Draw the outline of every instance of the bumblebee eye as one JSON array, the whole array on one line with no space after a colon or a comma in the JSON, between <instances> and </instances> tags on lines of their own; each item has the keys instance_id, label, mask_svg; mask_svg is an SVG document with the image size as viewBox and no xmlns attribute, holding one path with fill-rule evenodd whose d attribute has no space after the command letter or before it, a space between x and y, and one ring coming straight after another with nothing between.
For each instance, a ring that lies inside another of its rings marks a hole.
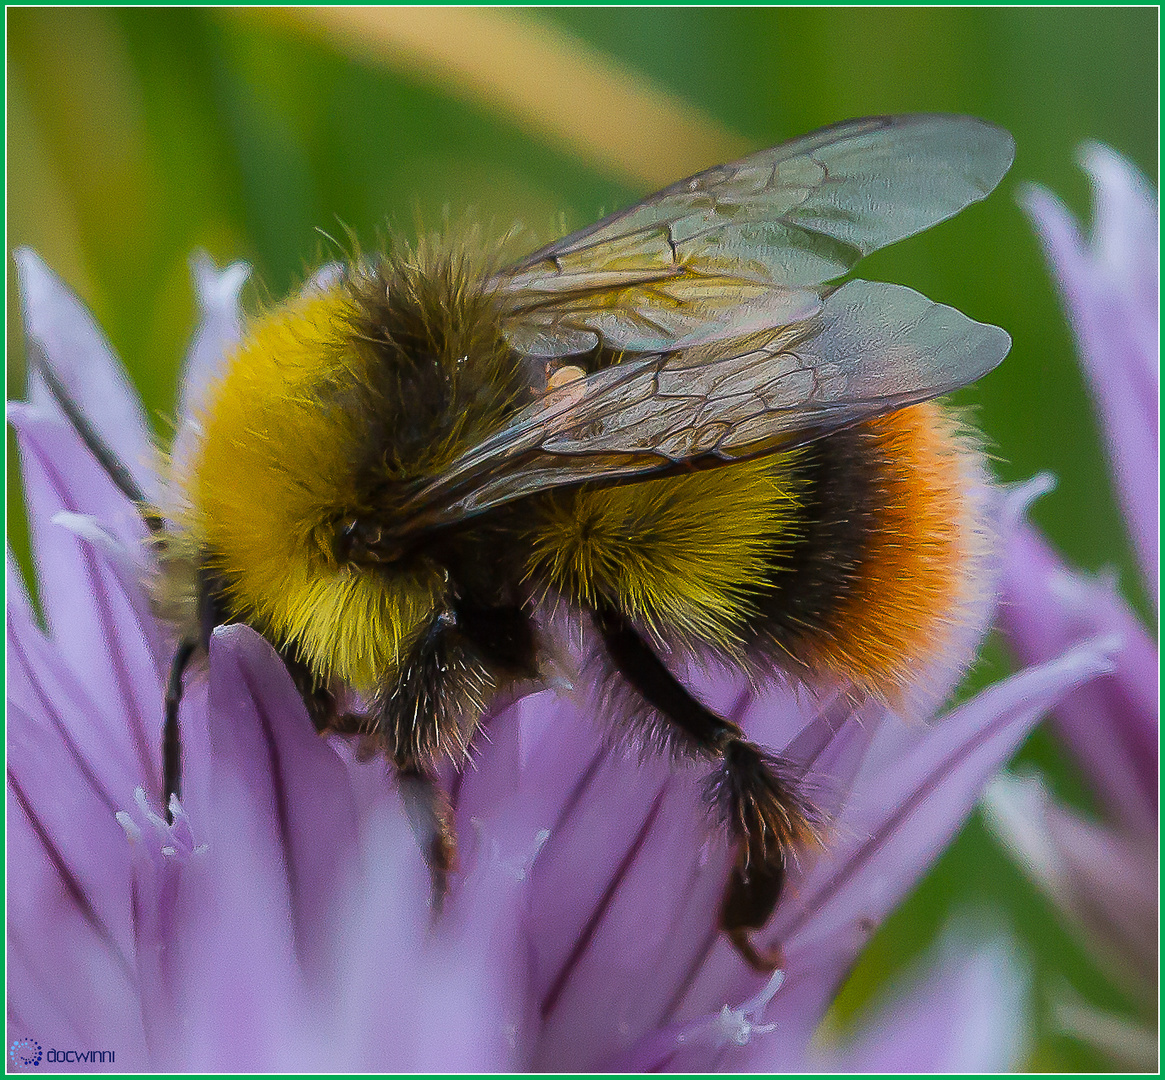
<instances>
[{"instance_id":1,"label":"bumblebee eye","mask_svg":"<svg viewBox=\"0 0 1165 1080\"><path fill-rule=\"evenodd\" d=\"M384 566L400 562L405 556L405 549L390 537L385 537L383 528L379 523L358 517L349 517L337 522L332 540L332 553L339 565Z\"/></svg>"}]
</instances>

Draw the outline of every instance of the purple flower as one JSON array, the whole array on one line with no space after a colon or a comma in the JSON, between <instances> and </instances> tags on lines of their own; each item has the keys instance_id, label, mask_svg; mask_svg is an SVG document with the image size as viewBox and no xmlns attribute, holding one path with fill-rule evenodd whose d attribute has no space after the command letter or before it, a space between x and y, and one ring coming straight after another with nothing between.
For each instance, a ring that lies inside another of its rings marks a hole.
<instances>
[{"instance_id":1,"label":"purple flower","mask_svg":"<svg viewBox=\"0 0 1165 1080\"><path fill-rule=\"evenodd\" d=\"M701 696L739 721L753 739L805 765L833 829L826 850L798 866L761 944L783 943L787 963L771 980L751 972L716 930L716 911L731 855L702 808L699 773L609 747L592 721L589 693L543 690L494 713L472 769L449 776L462 848L460 872L441 918L430 915L427 872L383 762L358 760L345 742L317 737L284 666L264 638L238 624L214 632L208 665L184 698L185 796L167 825L160 804L160 709L169 648L144 592L151 557L136 513L87 452L35 375L29 401L9 406L20 444L45 627L39 626L14 568L9 569L9 1004L12 1035L116 1051L123 1069L274 1070L774 1070L812 1068L1003 1068L1017 1064L1023 973L1004 946L949 945L933 974L832 1050L809 1042L862 946L961 826L986 783L1048 707L1109 668L1104 642L1080 642L994 686L931 725L872 705L814 704L777 685L758 692L736 674L689 672ZM44 359L148 493L161 491L142 411L89 314L32 253L17 254L30 354ZM187 369L185 415L238 331L237 295L246 270L198 263L196 277L203 316ZM968 657L993 608L985 594L979 625L968 630ZM936 672L945 692L960 672ZM984 988L995 971L1010 991Z\"/></svg>"},{"instance_id":2,"label":"purple flower","mask_svg":"<svg viewBox=\"0 0 1165 1080\"><path fill-rule=\"evenodd\" d=\"M1053 900L1066 922L1079 933L1100 967L1140 1005L1140 1022L1107 1014L1075 998L1058 1002L1060 1025L1135 1069L1157 1068L1156 1031L1158 906L1158 655L1156 645L1109 578L1091 579L1070 570L1029 524L1012 529L1005 553L1001 623L1019 660L1028 665L1058 654L1066 643L1102 633L1117 642L1114 671L1069 694L1053 713L1054 728L1077 760L1102 809L1105 821L1088 819L1057 802L1039 776L1003 777L989 787L988 819L1027 873ZM1055 197L1040 188L1030 188L1024 199L1059 284L1101 412L1112 467L1148 591L1157 600L1158 219L1154 192L1129 164L1107 148L1091 145L1081 158L1093 181L1096 205L1093 238L1085 244L1073 219Z\"/></svg>"},{"instance_id":3,"label":"purple flower","mask_svg":"<svg viewBox=\"0 0 1165 1080\"><path fill-rule=\"evenodd\" d=\"M1027 1004L1030 975L1006 934L961 921L949 928L918 970L911 973L905 987L860 1028L837 1045L812 1053L807 1064L818 1072L890 1073L894 1072L977 1073L999 1071L1023 1062L1028 1035Z\"/></svg>"},{"instance_id":4,"label":"purple flower","mask_svg":"<svg viewBox=\"0 0 1165 1080\"><path fill-rule=\"evenodd\" d=\"M1091 178L1094 192L1094 226L1091 240L1086 242L1070 213L1053 194L1035 184L1028 187L1022 200L1041 240L1078 342L1082 364L1098 406L1117 490L1146 585L1154 602L1157 598L1158 514L1159 275L1157 198L1144 176L1111 149L1091 142L1082 148L1080 162Z\"/></svg>"}]
</instances>

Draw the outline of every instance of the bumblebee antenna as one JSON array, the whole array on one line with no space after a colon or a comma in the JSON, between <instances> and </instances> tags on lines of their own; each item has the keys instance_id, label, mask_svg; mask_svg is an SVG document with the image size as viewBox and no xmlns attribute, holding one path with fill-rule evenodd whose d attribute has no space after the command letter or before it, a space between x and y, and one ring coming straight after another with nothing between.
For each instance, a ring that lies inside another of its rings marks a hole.
<instances>
[{"instance_id":1,"label":"bumblebee antenna","mask_svg":"<svg viewBox=\"0 0 1165 1080\"><path fill-rule=\"evenodd\" d=\"M156 536L165 532L166 526L163 518L152 505L130 472L106 444L82 413L39 350L30 348L35 369L40 374L54 399L84 444L113 483L134 505L148 529Z\"/></svg>"}]
</instances>

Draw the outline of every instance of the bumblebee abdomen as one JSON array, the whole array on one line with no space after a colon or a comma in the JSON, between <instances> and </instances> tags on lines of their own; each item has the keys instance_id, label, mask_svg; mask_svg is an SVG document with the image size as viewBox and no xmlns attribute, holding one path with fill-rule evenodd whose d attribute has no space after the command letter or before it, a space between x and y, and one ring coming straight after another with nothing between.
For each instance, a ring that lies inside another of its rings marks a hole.
<instances>
[{"instance_id":1,"label":"bumblebee abdomen","mask_svg":"<svg viewBox=\"0 0 1165 1080\"><path fill-rule=\"evenodd\" d=\"M982 562L989 545L981 515L982 463L980 451L949 409L929 401L827 436L807 447L798 462L799 518L792 541L771 563L757 604L761 615L750 633L750 648L807 678L832 677L892 703L921 678L937 656L949 656L982 580Z\"/></svg>"},{"instance_id":2,"label":"bumblebee abdomen","mask_svg":"<svg viewBox=\"0 0 1165 1080\"><path fill-rule=\"evenodd\" d=\"M796 450L722 468L617 487L586 487L540 496L530 575L585 608L609 601L668 644L742 657L810 683L830 678L893 703L909 688L959 627L972 596L985 543L976 494L980 455L949 410L928 402L832 434Z\"/></svg>"}]
</instances>

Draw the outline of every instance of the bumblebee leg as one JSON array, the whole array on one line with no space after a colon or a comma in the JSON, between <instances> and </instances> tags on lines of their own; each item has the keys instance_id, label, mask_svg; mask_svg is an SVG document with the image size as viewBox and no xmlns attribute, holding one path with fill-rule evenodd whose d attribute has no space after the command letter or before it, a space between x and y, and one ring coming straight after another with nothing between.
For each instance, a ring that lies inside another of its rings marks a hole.
<instances>
[{"instance_id":1,"label":"bumblebee leg","mask_svg":"<svg viewBox=\"0 0 1165 1080\"><path fill-rule=\"evenodd\" d=\"M456 840L452 819L452 812L448 797L432 775L418 764L396 764L402 798L414 835L423 854L430 873L431 901L434 917L439 915L449 888L449 878L456 868L457 859Z\"/></svg>"},{"instance_id":2,"label":"bumblebee leg","mask_svg":"<svg viewBox=\"0 0 1165 1080\"><path fill-rule=\"evenodd\" d=\"M449 799L436 780L432 765L443 756L455 757L466 751L470 733L461 726L466 717L475 722L482 710L480 695L486 687L485 674L466 651L455 613L450 609L439 610L403 659L396 679L379 693L373 704L370 730L397 773L402 798L413 831L430 871L433 914L440 913L456 864L456 841Z\"/></svg>"},{"instance_id":3,"label":"bumblebee leg","mask_svg":"<svg viewBox=\"0 0 1165 1080\"><path fill-rule=\"evenodd\" d=\"M492 693L501 682L536 674L536 643L528 612L519 605L478 605L459 595L448 607L438 611L404 658L394 681L377 695L371 724L367 728L379 741L398 774L402 796L414 833L430 869L434 911L439 912L457 863L453 814L447 795L434 778L433 763L445 756L455 760L467 754L474 731Z\"/></svg>"},{"instance_id":4,"label":"bumblebee leg","mask_svg":"<svg viewBox=\"0 0 1165 1080\"><path fill-rule=\"evenodd\" d=\"M355 734L352 724L360 724L359 718L341 715L336 698L327 685L318 679L292 646L280 650L280 655L314 725L318 732L338 731L343 734Z\"/></svg>"},{"instance_id":5,"label":"bumblebee leg","mask_svg":"<svg viewBox=\"0 0 1165 1080\"><path fill-rule=\"evenodd\" d=\"M402 798L414 835L427 863L431 878L431 899L434 915L439 915L448 888L450 875L456 867L456 845L448 799L427 768L420 763L415 754L389 747L386 755L396 771ZM383 740L374 733L373 722L367 717L341 711L335 695L315 678L308 667L291 651L280 653L316 728L321 733L333 732L359 740L356 751L357 760L367 760L386 751Z\"/></svg>"},{"instance_id":6,"label":"bumblebee leg","mask_svg":"<svg viewBox=\"0 0 1165 1080\"><path fill-rule=\"evenodd\" d=\"M736 839L736 857L724 894L720 917L722 927L742 956L757 970L768 971L780 966L784 961L779 947L762 951L751 941L750 933L761 928L771 916L784 886L788 860L814 840L816 812L799 793L797 780L787 762L742 739L733 738L725 745L722 758L708 780L707 793Z\"/></svg>"},{"instance_id":7,"label":"bumblebee leg","mask_svg":"<svg viewBox=\"0 0 1165 1080\"><path fill-rule=\"evenodd\" d=\"M162 781L164 812L167 822L173 822L170 806L171 798L181 798L181 737L179 723L179 708L183 692L183 675L197 647L196 642L187 639L180 642L171 664L165 697L162 757Z\"/></svg>"},{"instance_id":8,"label":"bumblebee leg","mask_svg":"<svg viewBox=\"0 0 1165 1080\"><path fill-rule=\"evenodd\" d=\"M745 740L740 728L694 699L618 609L606 603L593 609L594 620L615 668L643 700L671 724L671 745L689 757L715 760L715 768L708 779L707 792L735 841L736 857L720 911L720 925L745 960L758 971L771 971L782 964L781 950L761 951L752 941L749 933L763 926L777 905L785 879L787 859L813 836L813 811L800 795L789 764Z\"/></svg>"}]
</instances>

